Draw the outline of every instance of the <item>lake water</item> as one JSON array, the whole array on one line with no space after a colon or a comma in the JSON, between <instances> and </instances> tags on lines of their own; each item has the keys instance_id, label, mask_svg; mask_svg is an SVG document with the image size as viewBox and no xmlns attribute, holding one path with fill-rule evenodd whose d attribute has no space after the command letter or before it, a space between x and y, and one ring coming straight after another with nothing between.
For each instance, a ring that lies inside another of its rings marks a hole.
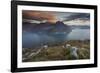
<instances>
[{"instance_id":1,"label":"lake water","mask_svg":"<svg viewBox=\"0 0 100 73\"><path fill-rule=\"evenodd\" d=\"M22 37L22 42L23 48L32 48L40 46L44 44L50 43L48 44L54 44L58 42L63 42L69 40L83 40L90 39L90 29L74 29L68 34L64 33L56 34L56 33L52 35L52 34L50 35L46 34L41 34L43 33L39 34L30 32L23 32Z\"/></svg>"},{"instance_id":2,"label":"lake water","mask_svg":"<svg viewBox=\"0 0 100 73\"><path fill-rule=\"evenodd\" d=\"M90 29L74 29L74 31L73 29L71 33L69 33L69 35L67 37L68 40L81 40L90 39Z\"/></svg>"}]
</instances>

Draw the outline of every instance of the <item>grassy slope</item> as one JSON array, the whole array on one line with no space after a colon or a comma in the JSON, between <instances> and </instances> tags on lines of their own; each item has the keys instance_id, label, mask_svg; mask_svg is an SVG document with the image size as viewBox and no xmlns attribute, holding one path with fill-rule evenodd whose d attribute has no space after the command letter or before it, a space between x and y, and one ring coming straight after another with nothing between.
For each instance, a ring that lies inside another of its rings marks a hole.
<instances>
[{"instance_id":1,"label":"grassy slope","mask_svg":"<svg viewBox=\"0 0 100 73\"><path fill-rule=\"evenodd\" d=\"M51 46L46 49L41 49L41 51L36 55L32 55L31 58L29 58L25 60L23 60L23 62L27 62L40 61L46 61L61 60L74 60L73 56L71 56L70 52L70 48L62 48L63 43L62 45L58 46L59 45L53 46ZM89 41L78 41L74 40L72 41L68 41L63 44L66 44L66 43L71 45L72 46L78 47L79 48L77 54L78 52L78 59L89 59L90 57L90 45ZM31 50L27 49L28 51L26 52L31 52ZM23 56L25 53L24 51Z\"/></svg>"}]
</instances>

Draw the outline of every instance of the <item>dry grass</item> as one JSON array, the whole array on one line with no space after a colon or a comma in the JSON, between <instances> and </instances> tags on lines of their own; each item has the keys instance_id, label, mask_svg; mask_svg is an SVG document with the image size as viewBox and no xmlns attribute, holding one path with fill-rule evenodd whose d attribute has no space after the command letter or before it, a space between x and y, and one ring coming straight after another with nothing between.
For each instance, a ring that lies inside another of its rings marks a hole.
<instances>
[{"instance_id":1,"label":"dry grass","mask_svg":"<svg viewBox=\"0 0 100 73\"><path fill-rule=\"evenodd\" d=\"M65 48L61 47L64 45L61 45L57 46L51 46L46 49L44 49L42 48L40 52L36 55L34 55L29 58L28 59L28 54L31 53L32 53L32 49L26 49L26 51L23 51L23 58L27 58L26 59L22 61L25 62L29 62L42 61L46 61L61 60L74 60L76 59L72 57L74 56L71 56L70 52L70 48ZM79 48L77 52L78 56L78 59L89 59L90 57L90 41L79 41L73 40L75 41L70 41L64 42L71 45L72 46L78 47ZM27 53L27 56L24 55Z\"/></svg>"}]
</instances>

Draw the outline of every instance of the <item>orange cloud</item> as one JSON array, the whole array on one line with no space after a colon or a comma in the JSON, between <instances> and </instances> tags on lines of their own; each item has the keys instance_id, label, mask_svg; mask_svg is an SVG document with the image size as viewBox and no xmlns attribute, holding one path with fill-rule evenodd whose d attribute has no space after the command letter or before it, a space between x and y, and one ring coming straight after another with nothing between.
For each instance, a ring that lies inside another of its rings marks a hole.
<instances>
[{"instance_id":1,"label":"orange cloud","mask_svg":"<svg viewBox=\"0 0 100 73\"><path fill-rule=\"evenodd\" d=\"M45 20L48 22L54 23L58 20L57 19L54 13L52 12L45 11L47 12L39 11L25 11L25 9L22 13L23 17L23 19L27 19L40 20L40 21Z\"/></svg>"}]
</instances>

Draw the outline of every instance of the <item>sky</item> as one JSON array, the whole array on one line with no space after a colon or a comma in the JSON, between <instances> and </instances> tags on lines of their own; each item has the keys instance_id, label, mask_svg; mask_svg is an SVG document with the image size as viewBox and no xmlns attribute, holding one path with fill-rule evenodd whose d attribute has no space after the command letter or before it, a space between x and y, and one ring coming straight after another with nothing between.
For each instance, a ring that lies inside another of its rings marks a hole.
<instances>
[{"instance_id":1,"label":"sky","mask_svg":"<svg viewBox=\"0 0 100 73\"><path fill-rule=\"evenodd\" d=\"M32 11L28 10L23 10L22 13L23 18L23 22L38 23L45 22L56 23L57 21L61 21L65 23L63 24L70 25L90 25L90 14L88 13L78 13L72 12L74 13L70 12L60 12L46 11L36 11L30 10Z\"/></svg>"}]
</instances>

